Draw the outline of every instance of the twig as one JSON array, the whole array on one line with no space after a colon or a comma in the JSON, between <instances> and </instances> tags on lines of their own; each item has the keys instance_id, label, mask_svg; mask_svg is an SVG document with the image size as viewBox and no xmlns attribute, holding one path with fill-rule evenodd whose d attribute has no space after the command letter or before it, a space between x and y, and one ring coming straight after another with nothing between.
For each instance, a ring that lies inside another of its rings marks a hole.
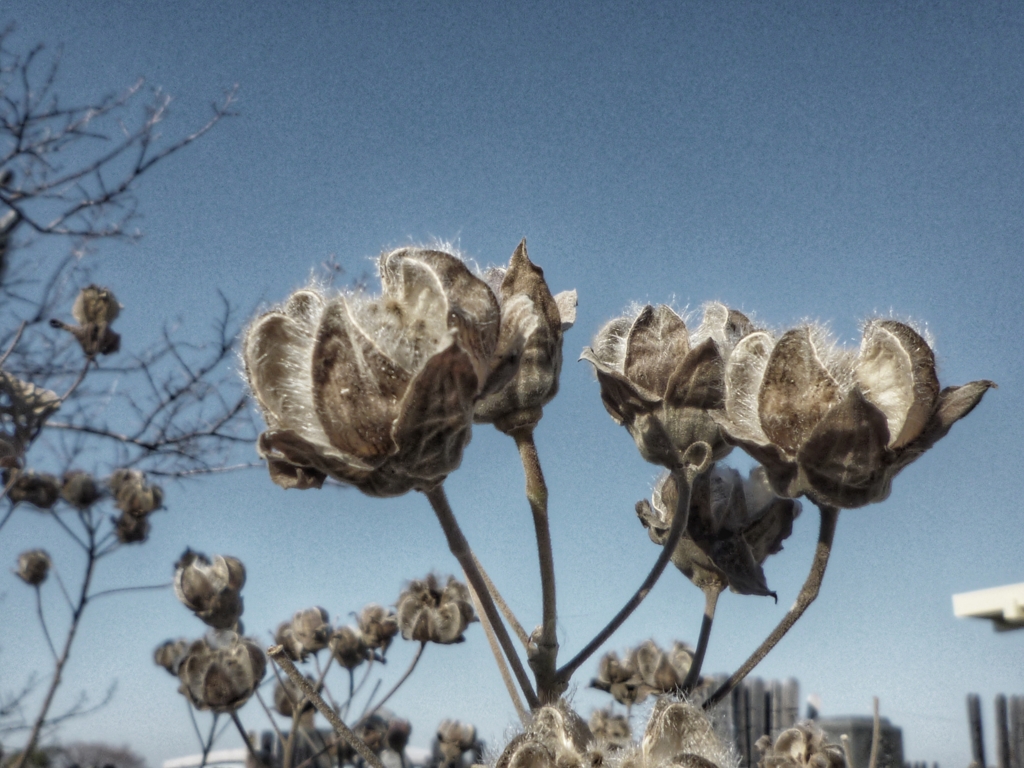
<instances>
[{"instance_id":1,"label":"twig","mask_svg":"<svg viewBox=\"0 0 1024 768\"><path fill-rule=\"evenodd\" d=\"M173 583L169 582L164 584L126 587L110 589L95 593L88 598L92 600L102 596L106 596L119 593L134 591L138 591L164 589L171 587Z\"/></svg>"},{"instance_id":2,"label":"twig","mask_svg":"<svg viewBox=\"0 0 1024 768\"><path fill-rule=\"evenodd\" d=\"M519 452L526 480L526 495L530 505L534 524L539 561L542 591L542 617L541 632L530 664L537 678L538 694L542 701L549 703L561 693L555 686L555 677L558 647L556 631L557 621L555 574L548 514L548 492L537 452L532 425L512 432Z\"/></svg>"},{"instance_id":3,"label":"twig","mask_svg":"<svg viewBox=\"0 0 1024 768\"><path fill-rule=\"evenodd\" d=\"M566 685L573 673L610 637L644 600L659 579L670 559L687 525L692 484L696 477L709 469L712 464L712 452L708 443L700 442L692 445L683 457L682 468L673 472L678 490L678 500L670 531L660 554L648 575L633 596L602 630L579 652L556 672L557 680Z\"/></svg>"},{"instance_id":4,"label":"twig","mask_svg":"<svg viewBox=\"0 0 1024 768\"><path fill-rule=\"evenodd\" d=\"M326 718L340 737L348 744L373 768L385 768L379 759L367 745L350 730L334 711L313 688L309 681L302 676L288 657L282 645L275 645L268 649L268 655L278 663L292 681L314 705L319 712Z\"/></svg>"},{"instance_id":5,"label":"twig","mask_svg":"<svg viewBox=\"0 0 1024 768\"><path fill-rule=\"evenodd\" d=\"M872 738L868 768L877 768L877 764L880 742L880 724L879 701L877 696L873 698L873 725Z\"/></svg>"},{"instance_id":6,"label":"twig","mask_svg":"<svg viewBox=\"0 0 1024 768\"><path fill-rule=\"evenodd\" d=\"M19 325L11 342L8 348L0 358L0 368L4 364L19 342L27 325L27 321L22 321Z\"/></svg>"},{"instance_id":7,"label":"twig","mask_svg":"<svg viewBox=\"0 0 1024 768\"><path fill-rule=\"evenodd\" d=\"M215 712L213 713L210 731L203 747L202 755L200 764L198 768L205 768L207 759L216 738L216 730L219 714Z\"/></svg>"},{"instance_id":8,"label":"twig","mask_svg":"<svg viewBox=\"0 0 1024 768\"><path fill-rule=\"evenodd\" d=\"M689 695L697 684L707 648L718 599L721 592L721 587L717 585L707 587L704 591L705 597L705 608L697 646L687 675L681 686L683 696Z\"/></svg>"},{"instance_id":9,"label":"twig","mask_svg":"<svg viewBox=\"0 0 1024 768\"><path fill-rule=\"evenodd\" d=\"M257 754L238 716L237 711L232 711L230 716L243 740L247 748L250 755L253 759L256 766L260 766L262 761Z\"/></svg>"},{"instance_id":10,"label":"twig","mask_svg":"<svg viewBox=\"0 0 1024 768\"><path fill-rule=\"evenodd\" d=\"M266 704L257 687L255 693L257 700L263 709L274 731L279 743L283 745L285 740L281 732L271 711Z\"/></svg>"},{"instance_id":11,"label":"twig","mask_svg":"<svg viewBox=\"0 0 1024 768\"><path fill-rule=\"evenodd\" d=\"M509 664L531 709L536 708L540 703L520 660L483 579L475 565L470 548L459 526L448 502L443 486L439 484L425 493L445 534L450 550L459 562L466 574L468 580L480 598L484 613L488 618Z\"/></svg>"},{"instance_id":12,"label":"twig","mask_svg":"<svg viewBox=\"0 0 1024 768\"><path fill-rule=\"evenodd\" d=\"M41 590L39 585L34 585L36 600L37 613L45 638L50 649L55 663L58 657L53 643L44 617L41 600Z\"/></svg>"},{"instance_id":13,"label":"twig","mask_svg":"<svg viewBox=\"0 0 1024 768\"><path fill-rule=\"evenodd\" d=\"M185 702L187 706L190 717L199 745L201 749L204 747L205 741L199 728L191 702L185 697Z\"/></svg>"},{"instance_id":14,"label":"twig","mask_svg":"<svg viewBox=\"0 0 1024 768\"><path fill-rule=\"evenodd\" d=\"M521 722L525 727L529 722L529 714L523 706L499 645L489 621L484 613L475 589L469 584L470 595L496 662L503 681Z\"/></svg>"},{"instance_id":15,"label":"twig","mask_svg":"<svg viewBox=\"0 0 1024 768\"><path fill-rule=\"evenodd\" d=\"M426 641L421 641L412 661L404 673L391 689L386 693L379 703L374 706L367 714L359 719L362 720L371 716L381 708L408 678L414 670L426 646Z\"/></svg>"},{"instance_id":16,"label":"twig","mask_svg":"<svg viewBox=\"0 0 1024 768\"><path fill-rule=\"evenodd\" d=\"M836 507L818 504L821 518L818 541L809 574L793 606L769 635L741 667L706 700L703 706L706 710L713 707L730 693L782 638L801 616L818 595L820 587L830 555L839 511Z\"/></svg>"},{"instance_id":17,"label":"twig","mask_svg":"<svg viewBox=\"0 0 1024 768\"><path fill-rule=\"evenodd\" d=\"M488 574L474 553L473 558L488 589L497 606L510 625L513 631L522 644L524 649L529 647L529 637L522 626L493 583Z\"/></svg>"}]
</instances>

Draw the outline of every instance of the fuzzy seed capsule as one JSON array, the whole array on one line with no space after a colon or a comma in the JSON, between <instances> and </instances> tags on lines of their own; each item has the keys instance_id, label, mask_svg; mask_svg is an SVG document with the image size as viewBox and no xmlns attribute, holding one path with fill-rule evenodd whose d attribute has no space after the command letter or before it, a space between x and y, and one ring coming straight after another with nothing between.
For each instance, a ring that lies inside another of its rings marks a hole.
<instances>
[{"instance_id":1,"label":"fuzzy seed capsule","mask_svg":"<svg viewBox=\"0 0 1024 768\"><path fill-rule=\"evenodd\" d=\"M46 581L52 564L51 559L47 552L41 549L36 549L23 552L18 556L18 567L15 573L22 581L31 586L37 587Z\"/></svg>"}]
</instances>

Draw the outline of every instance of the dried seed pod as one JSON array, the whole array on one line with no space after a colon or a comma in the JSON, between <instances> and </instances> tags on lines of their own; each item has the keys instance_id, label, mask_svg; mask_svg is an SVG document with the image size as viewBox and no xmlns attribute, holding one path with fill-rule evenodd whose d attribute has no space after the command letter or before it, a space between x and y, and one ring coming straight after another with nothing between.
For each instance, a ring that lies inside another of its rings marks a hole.
<instances>
[{"instance_id":1,"label":"dried seed pod","mask_svg":"<svg viewBox=\"0 0 1024 768\"><path fill-rule=\"evenodd\" d=\"M287 656L293 661L305 661L309 654L295 637L290 621L280 623L275 633L275 644L282 646Z\"/></svg>"},{"instance_id":2,"label":"dried seed pod","mask_svg":"<svg viewBox=\"0 0 1024 768\"><path fill-rule=\"evenodd\" d=\"M173 640L168 640L157 647L154 651L154 661L156 665L164 668L172 675L177 677L181 663L187 654L190 646L190 642L183 638Z\"/></svg>"},{"instance_id":3,"label":"dried seed pod","mask_svg":"<svg viewBox=\"0 0 1024 768\"><path fill-rule=\"evenodd\" d=\"M332 654L339 664L349 670L354 669L372 657L372 652L365 642L359 630L349 626L343 626L335 629L330 637L329 646Z\"/></svg>"},{"instance_id":4,"label":"dried seed pod","mask_svg":"<svg viewBox=\"0 0 1024 768\"><path fill-rule=\"evenodd\" d=\"M463 633L469 623L476 620L468 588L449 575L446 586L442 587L436 574L430 574L425 579L412 581L400 595L397 604L397 619L403 639L444 644L458 643L464 640Z\"/></svg>"},{"instance_id":5,"label":"dried seed pod","mask_svg":"<svg viewBox=\"0 0 1024 768\"><path fill-rule=\"evenodd\" d=\"M378 604L369 604L363 608L358 617L359 630L365 643L370 649L379 650L382 654L386 652L392 640L399 632L398 622L396 613Z\"/></svg>"},{"instance_id":6,"label":"dried seed pod","mask_svg":"<svg viewBox=\"0 0 1024 768\"><path fill-rule=\"evenodd\" d=\"M469 440L474 405L494 372L501 325L500 308L490 289L455 256L440 251L406 248L382 254L379 269L384 294L377 299L355 294L328 297L313 289L298 290L279 308L254 320L244 335L243 354L248 382L268 425L257 445L275 483L287 488L319 487L328 476L375 496L391 496L436 486L460 464L463 449Z\"/></svg>"},{"instance_id":7,"label":"dried seed pod","mask_svg":"<svg viewBox=\"0 0 1024 768\"><path fill-rule=\"evenodd\" d=\"M598 676L590 681L590 687L610 693L615 700L624 705L630 706L644 700L651 692L644 682L634 664L634 658L632 654L621 660L615 651L610 651L603 656L599 663Z\"/></svg>"},{"instance_id":8,"label":"dried seed pod","mask_svg":"<svg viewBox=\"0 0 1024 768\"><path fill-rule=\"evenodd\" d=\"M175 566L174 589L179 600L206 624L217 629L228 629L234 627L244 609L240 591L245 582L245 570L242 562L235 557L216 555L211 562L205 555L187 549Z\"/></svg>"},{"instance_id":9,"label":"dried seed pod","mask_svg":"<svg viewBox=\"0 0 1024 768\"><path fill-rule=\"evenodd\" d=\"M85 471L73 470L66 473L63 478L61 496L66 502L79 509L86 509L96 502L101 497L101 490L93 477Z\"/></svg>"},{"instance_id":10,"label":"dried seed pod","mask_svg":"<svg viewBox=\"0 0 1024 768\"><path fill-rule=\"evenodd\" d=\"M724 367L738 341L753 331L753 326L745 316L718 303L706 304L703 322L694 334L690 334L681 318L667 306L645 306L637 312L610 321L596 335L593 348L585 348L581 357L593 365L601 388L602 401L612 418L630 432L642 456L648 461L673 469L678 468L687 449L696 442L705 442L711 446L714 460L724 457L731 449L710 414L724 405Z\"/></svg>"},{"instance_id":11,"label":"dried seed pod","mask_svg":"<svg viewBox=\"0 0 1024 768\"><path fill-rule=\"evenodd\" d=\"M284 717L290 718L294 716L296 706L299 706L300 716L313 712L315 708L312 702L306 698L301 689L289 678L285 677L283 683L279 682L275 685L273 697L275 710ZM307 674L306 678L315 689L320 690L316 685L316 681Z\"/></svg>"},{"instance_id":12,"label":"dried seed pod","mask_svg":"<svg viewBox=\"0 0 1024 768\"><path fill-rule=\"evenodd\" d=\"M41 549L35 549L22 552L18 558L18 568L15 572L18 577L27 584L37 587L44 583L48 576L52 563L51 559L47 552Z\"/></svg>"},{"instance_id":13,"label":"dried seed pod","mask_svg":"<svg viewBox=\"0 0 1024 768\"><path fill-rule=\"evenodd\" d=\"M529 260L525 238L514 252L507 268L499 267L487 271L483 276L494 292L501 306L502 326L497 355L506 357L506 365L517 368L509 380L480 399L475 406L475 422L491 423L507 434L516 428L534 426L542 416L542 409L557 393L562 360L562 334L575 322L576 306L576 291L568 291L552 297L541 269ZM507 350L521 349L521 360L515 361Z\"/></svg>"},{"instance_id":14,"label":"dried seed pod","mask_svg":"<svg viewBox=\"0 0 1024 768\"><path fill-rule=\"evenodd\" d=\"M994 384L986 379L940 390L933 353L927 342L910 326L891 320L875 319L865 325L859 354L836 347L822 327L806 326L790 330L777 340L765 332L751 333L739 342L726 365L724 408L713 414L731 440L763 464L775 493L792 498L805 494L819 503L850 509L886 499L894 476L948 433L954 423L968 414Z\"/></svg>"},{"instance_id":15,"label":"dried seed pod","mask_svg":"<svg viewBox=\"0 0 1024 768\"><path fill-rule=\"evenodd\" d=\"M149 484L144 473L134 469L121 468L114 471L107 482L114 496L116 507L127 514L137 517L142 517L161 507L163 502L163 493L160 486Z\"/></svg>"},{"instance_id":16,"label":"dried seed pod","mask_svg":"<svg viewBox=\"0 0 1024 768\"><path fill-rule=\"evenodd\" d=\"M0 370L0 426L4 431L0 433L0 467L7 469L17 469L25 452L40 430L48 417L60 407L61 401L59 396L55 393L21 380L5 371Z\"/></svg>"},{"instance_id":17,"label":"dried seed pod","mask_svg":"<svg viewBox=\"0 0 1024 768\"><path fill-rule=\"evenodd\" d=\"M123 513L114 520L115 533L119 541L123 544L142 543L146 541L150 532L150 525L147 518L143 517L135 517L129 514Z\"/></svg>"},{"instance_id":18,"label":"dried seed pod","mask_svg":"<svg viewBox=\"0 0 1024 768\"><path fill-rule=\"evenodd\" d=\"M584 721L574 712L561 703L544 706L534 712L530 723L525 732L508 744L496 764L496 768L584 768L584 758L593 740L592 734Z\"/></svg>"},{"instance_id":19,"label":"dried seed pod","mask_svg":"<svg viewBox=\"0 0 1024 768\"><path fill-rule=\"evenodd\" d=\"M411 723L407 720L400 718L394 717L390 719L385 740L386 747L399 755L403 755L408 744L412 728Z\"/></svg>"},{"instance_id":20,"label":"dried seed pod","mask_svg":"<svg viewBox=\"0 0 1024 768\"><path fill-rule=\"evenodd\" d=\"M266 659L260 646L252 639L239 637L235 632L225 631L211 634L198 641L193 642L179 667L178 677L181 682L180 691L197 709L225 713L234 711L244 704L257 688L266 671Z\"/></svg>"},{"instance_id":21,"label":"dried seed pod","mask_svg":"<svg viewBox=\"0 0 1024 768\"><path fill-rule=\"evenodd\" d=\"M53 507L60 495L61 485L59 479L50 474L31 471L20 472L16 470L10 470L17 473L16 478L8 490L7 497L14 503L26 502L40 509L49 509ZM2 476L5 484L9 483L9 472L5 471Z\"/></svg>"},{"instance_id":22,"label":"dried seed pod","mask_svg":"<svg viewBox=\"0 0 1024 768\"><path fill-rule=\"evenodd\" d=\"M476 728L471 724L456 720L445 719L438 726L433 747L434 756L431 763L439 768L457 768L462 765L462 755L475 748L478 742Z\"/></svg>"},{"instance_id":23,"label":"dried seed pod","mask_svg":"<svg viewBox=\"0 0 1024 768\"><path fill-rule=\"evenodd\" d=\"M80 290L72 307L72 315L76 321L83 325L91 323L111 323L118 317L121 307L113 293L108 289L92 284Z\"/></svg>"},{"instance_id":24,"label":"dried seed pod","mask_svg":"<svg viewBox=\"0 0 1024 768\"><path fill-rule=\"evenodd\" d=\"M802 509L798 501L778 497L773 493L763 467L754 467L745 481L735 469L717 464L712 470L696 479L691 497L687 527L672 557L673 564L697 586L703 590L721 591L727 587L740 594L775 596L768 588L762 566L768 556L781 551L783 541L791 534L793 522ZM636 505L637 514L652 540L659 545L665 543L674 517L678 496L677 484L669 473L657 482L651 502L643 500Z\"/></svg>"},{"instance_id":25,"label":"dried seed pod","mask_svg":"<svg viewBox=\"0 0 1024 768\"><path fill-rule=\"evenodd\" d=\"M296 612L291 620L292 633L295 641L301 645L306 653L316 653L327 647L328 641L332 631L329 621L329 616L326 610L320 607L314 607Z\"/></svg>"},{"instance_id":26,"label":"dried seed pod","mask_svg":"<svg viewBox=\"0 0 1024 768\"><path fill-rule=\"evenodd\" d=\"M838 745L828 744L824 732L812 721L805 721L780 733L773 746L770 736L763 736L754 744L763 757L758 765L762 768L847 768L842 748Z\"/></svg>"},{"instance_id":27,"label":"dried seed pod","mask_svg":"<svg viewBox=\"0 0 1024 768\"><path fill-rule=\"evenodd\" d=\"M612 750L618 750L628 748L632 742L632 735L628 720L625 715L612 713L609 709L598 709L592 713L589 722L589 727L598 745L606 747Z\"/></svg>"},{"instance_id":28,"label":"dried seed pod","mask_svg":"<svg viewBox=\"0 0 1024 768\"><path fill-rule=\"evenodd\" d=\"M706 716L700 708L689 703L662 698L658 700L650 716L641 745L644 765L652 768L671 765L690 768L705 768L704 760L714 766L731 766L729 749L719 740Z\"/></svg>"},{"instance_id":29,"label":"dried seed pod","mask_svg":"<svg viewBox=\"0 0 1024 768\"><path fill-rule=\"evenodd\" d=\"M356 735L378 756L385 746L389 725L388 721L381 715L375 713L361 720L354 730Z\"/></svg>"}]
</instances>

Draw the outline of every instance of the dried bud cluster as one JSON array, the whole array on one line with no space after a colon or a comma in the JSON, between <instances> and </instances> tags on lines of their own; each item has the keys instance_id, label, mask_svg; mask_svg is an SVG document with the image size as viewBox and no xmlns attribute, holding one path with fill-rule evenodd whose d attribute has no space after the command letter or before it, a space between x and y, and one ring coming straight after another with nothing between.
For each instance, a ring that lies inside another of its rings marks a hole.
<instances>
[{"instance_id":1,"label":"dried bud cluster","mask_svg":"<svg viewBox=\"0 0 1024 768\"><path fill-rule=\"evenodd\" d=\"M389 647L393 638L399 633L397 614L378 604L369 604L363 608L358 617L358 626L364 642L368 648L379 651L383 655Z\"/></svg>"},{"instance_id":2,"label":"dried bud cluster","mask_svg":"<svg viewBox=\"0 0 1024 768\"><path fill-rule=\"evenodd\" d=\"M181 685L179 689L197 709L225 713L232 712L244 704L257 688L266 671L266 659L259 645L251 639L240 637L234 632L224 631L211 634L192 643L180 664L178 674Z\"/></svg>"},{"instance_id":3,"label":"dried bud cluster","mask_svg":"<svg viewBox=\"0 0 1024 768\"><path fill-rule=\"evenodd\" d=\"M121 511L121 515L115 520L115 530L119 540L123 543L133 543L145 541L150 529L148 515L163 505L163 493L161 487L148 483L144 473L134 469L121 468L114 471L107 482L115 501L115 507Z\"/></svg>"},{"instance_id":4,"label":"dried bud cluster","mask_svg":"<svg viewBox=\"0 0 1024 768\"><path fill-rule=\"evenodd\" d=\"M79 324L75 326L66 324L56 319L50 321L52 326L70 332L79 343L87 357L92 358L98 354L107 355L117 352L120 347L120 335L113 331L110 324L118 317L121 307L113 293L108 289L95 285L90 285L80 290L72 308L72 315Z\"/></svg>"},{"instance_id":5,"label":"dried bud cluster","mask_svg":"<svg viewBox=\"0 0 1024 768\"><path fill-rule=\"evenodd\" d=\"M163 643L154 650L154 661L156 665L164 668L172 675L177 677L181 664L188 652L190 647L190 642L183 638L179 638L175 640L168 640Z\"/></svg>"},{"instance_id":6,"label":"dried bud cluster","mask_svg":"<svg viewBox=\"0 0 1024 768\"><path fill-rule=\"evenodd\" d=\"M497 760L494 768L582 768L590 762L586 757L593 738L587 725L577 714L560 702L556 705L543 706L533 712L532 720L525 731L511 740Z\"/></svg>"},{"instance_id":7,"label":"dried bud cluster","mask_svg":"<svg viewBox=\"0 0 1024 768\"><path fill-rule=\"evenodd\" d=\"M724 405L724 371L733 349L741 339L753 332L753 326L745 316L718 303L706 304L702 325L691 335L682 319L667 305L647 306L634 313L614 319L605 325L594 339L594 346L583 351L582 357L593 365L600 384L602 401L614 420L628 429L644 459L671 469L681 466L681 458L690 445L702 441L711 446L715 460L721 458L731 450L710 413Z\"/></svg>"},{"instance_id":8,"label":"dried bud cluster","mask_svg":"<svg viewBox=\"0 0 1024 768\"><path fill-rule=\"evenodd\" d=\"M790 330L777 339L762 330L740 340L726 365L724 409L714 415L731 440L764 465L775 492L788 497L806 495L818 502L851 509L887 498L893 477L942 438L956 421L970 413L993 383L983 380L940 390L933 352L925 340L910 326L891 320L874 319L865 324L859 354L836 348L822 328L807 326Z\"/></svg>"},{"instance_id":9,"label":"dried bud cluster","mask_svg":"<svg viewBox=\"0 0 1024 768\"><path fill-rule=\"evenodd\" d=\"M176 565L173 583L175 592L179 600L207 625L224 630L233 628L243 612L243 602L240 592L245 582L245 567L236 557L216 555L211 562L205 555L187 549Z\"/></svg>"},{"instance_id":10,"label":"dried bud cluster","mask_svg":"<svg viewBox=\"0 0 1024 768\"><path fill-rule=\"evenodd\" d=\"M51 559L47 552L41 549L35 549L22 552L18 558L18 567L15 573L24 583L37 587L46 581L52 563Z\"/></svg>"},{"instance_id":11,"label":"dried bud cluster","mask_svg":"<svg viewBox=\"0 0 1024 768\"><path fill-rule=\"evenodd\" d=\"M791 534L793 521L802 510L798 501L778 497L772 491L763 468L755 467L745 481L733 468L717 465L712 470L698 477L694 483L686 529L672 556L673 563L699 588L719 592L728 587L739 594L775 596L768 588L762 566L768 556L781 551L783 541ZM675 479L667 473L655 487L652 503L642 500L635 505L638 516L654 542L662 546L667 538L678 502L678 491Z\"/></svg>"},{"instance_id":12,"label":"dried bud cluster","mask_svg":"<svg viewBox=\"0 0 1024 768\"><path fill-rule=\"evenodd\" d=\"M15 469L3 472L3 478L5 485L10 484L7 496L13 503L25 502L41 509L51 509L61 495L61 483L59 479L51 474L32 471L23 471ZM15 474L11 483L11 473Z\"/></svg>"},{"instance_id":13,"label":"dried bud cluster","mask_svg":"<svg viewBox=\"0 0 1024 768\"><path fill-rule=\"evenodd\" d=\"M306 653L316 653L327 647L328 642L332 629L330 625L328 612L320 607L313 607L296 612L291 620L292 635L296 643L302 647Z\"/></svg>"},{"instance_id":14,"label":"dried bud cluster","mask_svg":"<svg viewBox=\"0 0 1024 768\"><path fill-rule=\"evenodd\" d=\"M769 736L762 736L755 745L762 755L758 768L847 768L842 748L837 745L827 743L824 734L818 726L810 720L798 724L780 734L773 745Z\"/></svg>"},{"instance_id":15,"label":"dried bud cluster","mask_svg":"<svg viewBox=\"0 0 1024 768\"><path fill-rule=\"evenodd\" d=\"M642 742L641 749L644 768L655 768L673 766L680 768L707 768L724 767L732 764L729 750L719 739L701 708L685 702L674 701L664 698L659 700L651 714Z\"/></svg>"},{"instance_id":16,"label":"dried bud cluster","mask_svg":"<svg viewBox=\"0 0 1024 768\"><path fill-rule=\"evenodd\" d=\"M598 709L592 713L589 722L589 727L598 746L614 751L628 748L632 743L632 733L627 717L622 714L616 714L607 709Z\"/></svg>"},{"instance_id":17,"label":"dried bud cluster","mask_svg":"<svg viewBox=\"0 0 1024 768\"><path fill-rule=\"evenodd\" d=\"M522 357L512 378L500 388L483 397L476 405L474 418L477 423L492 423L506 434L516 428L534 426L542 416L542 409L557 393L562 360L563 333L576 321L576 291L565 291L553 297L543 277L543 270L529 260L524 239L514 252L507 268L492 268L483 275L498 300L501 310L501 333L499 348L517 348L519 338L526 340L522 345Z\"/></svg>"},{"instance_id":18,"label":"dried bud cluster","mask_svg":"<svg viewBox=\"0 0 1024 768\"><path fill-rule=\"evenodd\" d=\"M609 693L621 704L630 705L641 702L650 695L670 693L678 689L684 682L693 660L693 650L687 645L677 641L668 652L664 651L649 639L631 651L622 660L614 650L604 655L599 664L598 676L590 682L590 686Z\"/></svg>"},{"instance_id":19,"label":"dried bud cluster","mask_svg":"<svg viewBox=\"0 0 1024 768\"><path fill-rule=\"evenodd\" d=\"M0 468L13 469L20 467L25 452L49 416L59 408L61 402L58 394L21 380L0 369Z\"/></svg>"},{"instance_id":20,"label":"dried bud cluster","mask_svg":"<svg viewBox=\"0 0 1024 768\"><path fill-rule=\"evenodd\" d=\"M429 574L425 579L412 581L400 595L397 602L397 620L403 639L448 644L463 642L463 633L469 623L476 620L468 588L449 575L446 586L441 587L439 579L435 574Z\"/></svg>"},{"instance_id":21,"label":"dried bud cluster","mask_svg":"<svg viewBox=\"0 0 1024 768\"><path fill-rule=\"evenodd\" d=\"M501 336L501 311L492 291L455 256L440 251L406 248L383 254L378 265L384 293L377 299L355 294L328 297L313 289L296 291L280 308L256 318L246 333L242 349L248 382L268 424L257 445L274 481L286 488L320 487L328 476L375 496L391 496L434 487L458 466L469 437L477 397L504 383L515 370L507 361L520 358L523 338Z\"/></svg>"},{"instance_id":22,"label":"dried bud cluster","mask_svg":"<svg viewBox=\"0 0 1024 768\"><path fill-rule=\"evenodd\" d=\"M361 632L356 628L349 626L343 626L335 629L330 638L329 645L332 654L341 667L351 670L372 658L372 650L368 647Z\"/></svg>"}]
</instances>

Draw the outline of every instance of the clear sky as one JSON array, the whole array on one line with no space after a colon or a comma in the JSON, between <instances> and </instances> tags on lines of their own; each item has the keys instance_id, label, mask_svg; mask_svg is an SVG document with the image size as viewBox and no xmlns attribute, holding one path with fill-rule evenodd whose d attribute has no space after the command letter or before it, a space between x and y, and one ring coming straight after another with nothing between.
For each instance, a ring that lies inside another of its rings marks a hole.
<instances>
[{"instance_id":1,"label":"clear sky","mask_svg":"<svg viewBox=\"0 0 1024 768\"><path fill-rule=\"evenodd\" d=\"M573 362L600 325L632 302L670 302L683 309L719 299L779 329L809 318L828 322L841 341L856 345L861 321L878 314L914 319L934 336L943 386L987 377L1001 385L940 444L899 476L886 503L841 514L834 553L819 601L758 670L763 678L793 676L823 700L823 715L869 714L872 695L903 732L906 758L962 766L970 760L964 696L981 693L990 725L994 693L1024 694L1024 632L995 634L987 623L953 619L951 593L1024 581L1022 512L1024 213L1024 6L1012 3L433 3L259 2L87 3L11 0L0 6L1 21L17 23L16 46L64 44L59 92L78 102L129 85L140 74L175 97L163 134L171 139L196 127L224 88L239 84L238 116L144 178L139 194L146 237L136 246L105 244L95 256L99 274L125 306L118 324L128 348L154 341L165 318L199 337L216 313L218 287L243 308L281 299L332 253L355 276L384 248L441 238L484 265L506 261L523 236L553 290L578 289L579 321L566 337L561 394L546 410L536 438L550 488L563 652L579 649L631 594L657 555L632 510L658 474L605 413L589 365ZM340 620L369 601L392 603L406 579L457 569L424 497L372 500L352 490L283 491L257 471L171 487L149 543L106 561L100 586L161 582L184 547L239 556L248 567L245 624L260 636L299 609L319 603ZM87 614L60 696L65 706L82 689L97 697L115 677L117 697L102 713L65 725L61 737L129 743L153 764L196 749L177 683L149 660L153 647L168 637L200 635L203 627L166 591L99 601ZM476 551L527 627L539 622L539 580L520 468L511 440L483 426L446 488ZM413 724L412 744L425 745L443 716L472 720L493 745L514 719L478 625L461 646L428 648L417 674L392 702ZM806 575L817 531L816 512L807 506L784 550L765 567L779 600L723 596L705 670L732 671L782 616ZM703 607L700 593L672 569L607 647L621 649L645 639L695 641ZM10 691L47 662L28 588L0 573L0 690ZM12 563L20 549L44 545L67 574L76 555L42 517L20 511L0 535L0 563ZM585 715L607 698L584 687L597 662L583 667L575 700ZM385 672L385 688L412 655L403 643ZM256 705L241 711L247 726L266 727Z\"/></svg>"}]
</instances>

